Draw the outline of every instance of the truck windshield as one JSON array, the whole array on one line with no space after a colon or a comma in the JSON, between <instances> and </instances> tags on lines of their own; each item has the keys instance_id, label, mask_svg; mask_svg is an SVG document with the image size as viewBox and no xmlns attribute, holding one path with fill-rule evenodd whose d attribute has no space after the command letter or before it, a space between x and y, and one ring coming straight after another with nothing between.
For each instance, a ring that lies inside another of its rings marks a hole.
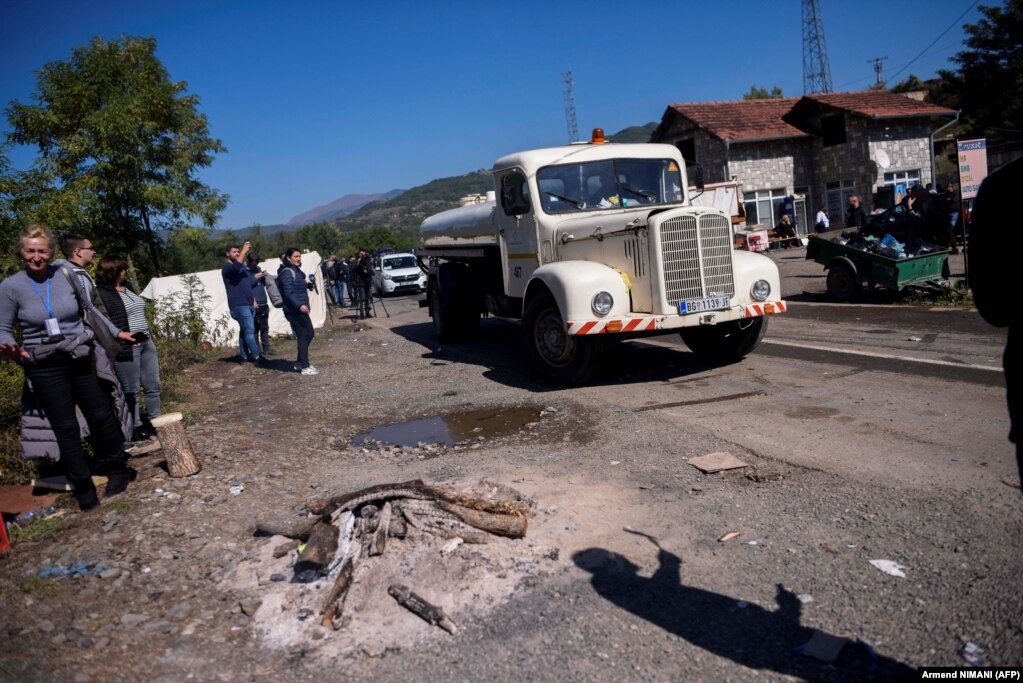
<instances>
[{"instance_id":1,"label":"truck windshield","mask_svg":"<svg viewBox=\"0 0 1023 683\"><path fill-rule=\"evenodd\" d=\"M615 209L676 203L682 201L682 174L678 163L670 159L614 159L604 161L550 166L540 169L537 174L540 201L546 214Z\"/></svg>"}]
</instances>

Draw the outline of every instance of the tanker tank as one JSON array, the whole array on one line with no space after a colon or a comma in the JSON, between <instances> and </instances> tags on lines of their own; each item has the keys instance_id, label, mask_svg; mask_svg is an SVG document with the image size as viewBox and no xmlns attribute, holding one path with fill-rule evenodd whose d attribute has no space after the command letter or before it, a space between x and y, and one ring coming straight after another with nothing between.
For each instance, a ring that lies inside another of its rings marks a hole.
<instances>
[{"instance_id":1,"label":"tanker tank","mask_svg":"<svg viewBox=\"0 0 1023 683\"><path fill-rule=\"evenodd\" d=\"M433 215L425 219L421 225L421 246L426 247L453 246L474 247L496 245L496 228L494 218L497 203L493 198L493 192L488 192L488 200L462 206Z\"/></svg>"}]
</instances>

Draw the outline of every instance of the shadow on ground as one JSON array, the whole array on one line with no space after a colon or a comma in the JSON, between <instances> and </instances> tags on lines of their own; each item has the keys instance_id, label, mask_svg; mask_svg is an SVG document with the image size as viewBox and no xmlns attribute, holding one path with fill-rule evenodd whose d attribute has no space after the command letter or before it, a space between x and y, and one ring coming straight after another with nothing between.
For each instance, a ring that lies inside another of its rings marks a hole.
<instances>
[{"instance_id":1,"label":"shadow on ground","mask_svg":"<svg viewBox=\"0 0 1023 683\"><path fill-rule=\"evenodd\" d=\"M843 648L834 663L828 664L794 652L813 637L814 630L801 624L801 604L796 595L778 584L775 609L769 609L725 595L685 585L682 581L682 559L658 546L658 568L650 579L639 576L638 566L622 555L602 548L590 548L573 554L575 565L592 574L591 583L598 594L617 606L709 652L751 669L774 671L788 676L817 681L908 680L915 677L915 669L893 659L878 655L865 645L851 642Z\"/></svg>"}]
</instances>

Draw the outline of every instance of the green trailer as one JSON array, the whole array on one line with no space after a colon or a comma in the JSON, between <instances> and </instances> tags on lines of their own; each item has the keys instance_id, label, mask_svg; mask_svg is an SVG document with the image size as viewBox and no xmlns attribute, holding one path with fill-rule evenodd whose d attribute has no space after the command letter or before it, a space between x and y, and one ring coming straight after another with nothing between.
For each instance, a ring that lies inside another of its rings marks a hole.
<instances>
[{"instance_id":1,"label":"green trailer","mask_svg":"<svg viewBox=\"0 0 1023 683\"><path fill-rule=\"evenodd\" d=\"M950 249L902 259L895 259L847 246L841 242L841 230L809 236L806 252L806 258L822 264L827 272L827 291L835 301L844 302L849 301L865 286L880 285L889 289L900 291L910 285L937 285L945 280L945 267Z\"/></svg>"}]
</instances>

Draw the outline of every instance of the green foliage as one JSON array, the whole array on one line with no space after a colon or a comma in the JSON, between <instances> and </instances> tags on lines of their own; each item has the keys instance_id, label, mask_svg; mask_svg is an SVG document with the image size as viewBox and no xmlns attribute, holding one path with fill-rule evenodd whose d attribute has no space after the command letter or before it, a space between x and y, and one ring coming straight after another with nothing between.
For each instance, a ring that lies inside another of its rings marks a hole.
<instances>
[{"instance_id":1,"label":"green foliage","mask_svg":"<svg viewBox=\"0 0 1023 683\"><path fill-rule=\"evenodd\" d=\"M127 36L109 42L95 37L89 44L75 48L69 60L47 63L38 73L34 105L12 101L5 111L11 128L7 143L37 146L39 154L30 171L3 174L9 187L0 189L6 212L20 223L42 222L60 233L73 231L88 234L106 253L146 254L151 273L159 272L162 246L157 231L184 225L186 219L196 218L209 227L226 205L228 197L196 180L196 171L211 164L215 154L226 151L220 140L210 137L206 117L198 112L199 97L186 93L187 83L170 81L167 71L155 55L156 39Z\"/></svg>"},{"instance_id":2,"label":"green foliage","mask_svg":"<svg viewBox=\"0 0 1023 683\"><path fill-rule=\"evenodd\" d=\"M784 97L782 89L776 85L769 90L764 87L759 87L752 84L750 90L742 95L744 100L769 99L775 99Z\"/></svg>"},{"instance_id":3,"label":"green foliage","mask_svg":"<svg viewBox=\"0 0 1023 683\"><path fill-rule=\"evenodd\" d=\"M625 128L611 136L606 137L609 142L620 143L645 143L649 142L654 131L660 125L656 122L651 122L641 126L633 126Z\"/></svg>"},{"instance_id":4,"label":"green foliage","mask_svg":"<svg viewBox=\"0 0 1023 683\"><path fill-rule=\"evenodd\" d=\"M951 60L959 66L955 71L940 71L943 82L933 101L963 112L962 116L971 134L984 135L992 144L1023 139L1023 29L1023 0L1005 0L1004 6L979 5L978 9L983 16L977 24L965 24L967 49L956 54Z\"/></svg>"}]
</instances>

